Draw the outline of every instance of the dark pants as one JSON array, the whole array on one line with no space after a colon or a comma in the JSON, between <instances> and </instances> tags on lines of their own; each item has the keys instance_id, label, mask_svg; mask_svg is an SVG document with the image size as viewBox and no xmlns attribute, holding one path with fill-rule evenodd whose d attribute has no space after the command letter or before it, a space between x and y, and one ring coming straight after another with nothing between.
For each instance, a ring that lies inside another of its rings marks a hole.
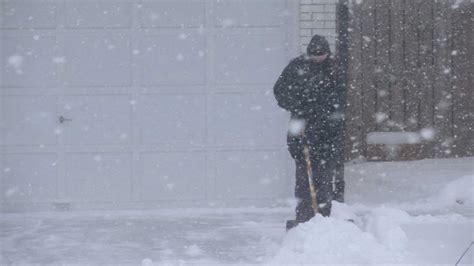
<instances>
[{"instance_id":1,"label":"dark pants","mask_svg":"<svg viewBox=\"0 0 474 266\"><path fill-rule=\"evenodd\" d=\"M306 138L301 136L294 136L288 135L287 141L290 154L295 159L296 167L296 175L295 196L298 201L296 209L296 220L299 222L306 222L314 216L314 211L311 205L311 197L309 185L307 166L305 158L304 149L305 145L308 145L312 172L312 178L316 193L316 197L318 212L324 216L329 216L331 211L331 202L333 198L343 202L344 184L344 169L343 160L336 143L330 139L315 136L310 138Z\"/></svg>"},{"instance_id":2,"label":"dark pants","mask_svg":"<svg viewBox=\"0 0 474 266\"><path fill-rule=\"evenodd\" d=\"M335 200L339 202L343 202L345 201L344 196L345 189L344 172L344 161L342 157L341 159L336 161L337 165L336 165L334 182L335 182L333 197L333 200Z\"/></svg>"}]
</instances>

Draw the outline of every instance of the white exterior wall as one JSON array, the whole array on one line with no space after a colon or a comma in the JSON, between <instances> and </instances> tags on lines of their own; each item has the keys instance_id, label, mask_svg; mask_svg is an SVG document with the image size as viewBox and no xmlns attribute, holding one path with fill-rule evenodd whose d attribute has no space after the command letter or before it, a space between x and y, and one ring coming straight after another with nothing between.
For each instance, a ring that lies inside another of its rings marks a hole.
<instances>
[{"instance_id":1,"label":"white exterior wall","mask_svg":"<svg viewBox=\"0 0 474 266\"><path fill-rule=\"evenodd\" d=\"M335 49L336 29L336 4L338 0L300 0L300 37L301 51L305 52L308 44L312 36L316 34L324 36L328 39L331 47L331 51L334 53Z\"/></svg>"}]
</instances>

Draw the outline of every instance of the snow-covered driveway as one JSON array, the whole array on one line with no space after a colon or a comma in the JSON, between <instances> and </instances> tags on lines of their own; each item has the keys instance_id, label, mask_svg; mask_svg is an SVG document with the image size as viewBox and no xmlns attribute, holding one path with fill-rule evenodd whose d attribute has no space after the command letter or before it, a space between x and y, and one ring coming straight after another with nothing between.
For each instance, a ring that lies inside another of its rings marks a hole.
<instances>
[{"instance_id":1,"label":"snow-covered driveway","mask_svg":"<svg viewBox=\"0 0 474 266\"><path fill-rule=\"evenodd\" d=\"M109 212L105 214L97 212L19 215L6 215L1 220L2 233L1 238L3 246L2 254L5 263L39 263L43 264L66 263L116 264L118 263L140 265L143 259L148 258L155 262L170 262L177 263L181 261L194 262L204 265L211 262L220 263L240 262L255 263L262 261L279 242L284 233L284 220L289 217L290 212L264 210L263 214L248 210L227 210L217 211L209 210L193 210L150 212Z\"/></svg>"},{"instance_id":2,"label":"snow-covered driveway","mask_svg":"<svg viewBox=\"0 0 474 266\"><path fill-rule=\"evenodd\" d=\"M474 158L427 160L412 162L380 163L363 163L347 166L347 205L336 204L331 218L318 217L286 234L284 230L285 220L292 218L292 207L268 208L213 209L209 208L142 211L102 211L47 213L3 214L0 220L1 264L79 264L179 265L266 264L270 265L351 263L360 265L389 263L434 264L454 265L464 251L474 239L473 190L473 172ZM464 257L459 265L473 265L474 246ZM347 222L343 219L356 213L356 224Z\"/></svg>"}]
</instances>

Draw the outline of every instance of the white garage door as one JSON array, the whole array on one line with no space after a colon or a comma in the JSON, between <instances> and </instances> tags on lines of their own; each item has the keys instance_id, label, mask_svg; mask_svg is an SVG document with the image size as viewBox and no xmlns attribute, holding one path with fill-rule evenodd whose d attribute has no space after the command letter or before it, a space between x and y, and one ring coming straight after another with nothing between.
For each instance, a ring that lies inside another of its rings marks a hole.
<instances>
[{"instance_id":1,"label":"white garage door","mask_svg":"<svg viewBox=\"0 0 474 266\"><path fill-rule=\"evenodd\" d=\"M289 196L293 181L285 146L287 115L276 106L272 91L273 84L281 70L297 50L296 1L276 0L212 0L190 1L35 0L9 1L1 0L0 58L1 62L0 155L1 197L4 210L28 206L53 206L58 203L76 206L94 206L113 203L117 205L178 202L193 203L248 202L257 203Z\"/></svg>"}]
</instances>

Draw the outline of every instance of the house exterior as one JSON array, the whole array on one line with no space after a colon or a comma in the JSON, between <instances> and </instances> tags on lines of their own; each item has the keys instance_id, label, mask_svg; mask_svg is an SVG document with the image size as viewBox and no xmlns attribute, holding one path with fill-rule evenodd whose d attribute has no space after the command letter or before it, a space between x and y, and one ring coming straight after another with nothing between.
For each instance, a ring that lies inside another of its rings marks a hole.
<instances>
[{"instance_id":1,"label":"house exterior","mask_svg":"<svg viewBox=\"0 0 474 266\"><path fill-rule=\"evenodd\" d=\"M376 160L392 160L472 156L474 152L472 94L474 1L279 0L0 0L0 205L2 211L48 210L190 206L277 205L292 197L294 165L287 153L285 141L288 115L276 105L272 92L274 82L289 60L303 52L314 34L327 36L333 52L336 47L336 29L340 3L347 3L349 8L349 42L346 126L346 160L363 157Z\"/></svg>"},{"instance_id":2,"label":"house exterior","mask_svg":"<svg viewBox=\"0 0 474 266\"><path fill-rule=\"evenodd\" d=\"M430 158L454 158L474 155L474 133L473 80L474 66L473 62L474 48L473 27L474 2L449 0L437 1L403 1L355 0L348 2L350 6L349 33L348 81L346 103L346 158L351 159L361 156L371 160L410 160Z\"/></svg>"},{"instance_id":3,"label":"house exterior","mask_svg":"<svg viewBox=\"0 0 474 266\"><path fill-rule=\"evenodd\" d=\"M181 205L229 206L242 204L259 205L275 205L292 196L293 166L284 146L288 115L276 106L272 93L273 83L289 60L299 54L314 34L327 35L334 50L336 0L259 0L178 0L174 1L148 0L73 0L33 0L11 1L1 0L0 5L0 194L2 211L52 210L112 208L167 207Z\"/></svg>"}]
</instances>

